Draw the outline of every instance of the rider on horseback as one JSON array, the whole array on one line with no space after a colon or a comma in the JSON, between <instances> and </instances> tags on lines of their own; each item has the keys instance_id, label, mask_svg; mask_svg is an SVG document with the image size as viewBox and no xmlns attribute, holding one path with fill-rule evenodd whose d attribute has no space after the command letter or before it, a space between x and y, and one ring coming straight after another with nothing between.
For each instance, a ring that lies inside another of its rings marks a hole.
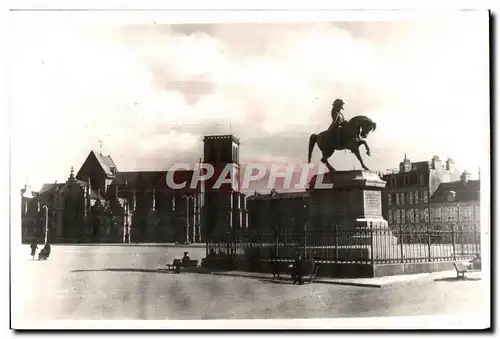
<instances>
[{"instance_id":1,"label":"rider on horseback","mask_svg":"<svg viewBox=\"0 0 500 339\"><path fill-rule=\"evenodd\" d=\"M333 103L331 113L332 118L332 122L329 128L328 129L329 132L333 132L333 133L337 138L338 141L339 133L339 128L344 126L346 122L341 110L343 110L344 101L341 99L336 99Z\"/></svg>"}]
</instances>

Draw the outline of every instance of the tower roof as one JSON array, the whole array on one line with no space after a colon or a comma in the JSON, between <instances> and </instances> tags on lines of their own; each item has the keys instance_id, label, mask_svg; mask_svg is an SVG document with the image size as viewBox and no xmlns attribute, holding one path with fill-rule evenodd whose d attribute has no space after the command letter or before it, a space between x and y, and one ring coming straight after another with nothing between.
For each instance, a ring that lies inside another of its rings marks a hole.
<instances>
[{"instance_id":1,"label":"tower roof","mask_svg":"<svg viewBox=\"0 0 500 339\"><path fill-rule=\"evenodd\" d=\"M240 139L235 136L231 134L227 134L229 135L214 135L204 136L204 137L203 141L205 142L211 140L230 140L234 142L239 145L240 143Z\"/></svg>"}]
</instances>

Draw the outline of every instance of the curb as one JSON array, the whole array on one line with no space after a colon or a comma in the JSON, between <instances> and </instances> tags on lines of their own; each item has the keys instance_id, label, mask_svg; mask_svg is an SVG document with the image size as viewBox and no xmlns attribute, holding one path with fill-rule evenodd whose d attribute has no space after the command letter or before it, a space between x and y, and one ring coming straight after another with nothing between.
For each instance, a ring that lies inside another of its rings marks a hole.
<instances>
[{"instance_id":1,"label":"curb","mask_svg":"<svg viewBox=\"0 0 500 339\"><path fill-rule=\"evenodd\" d=\"M392 281L376 283L368 281L371 278L367 278L367 282L359 281L353 281L347 278L345 280L341 279L330 280L319 278L312 283L320 284L337 285L361 287L378 288L386 288L396 286L402 286L417 283L429 283L434 281L437 277L432 275L432 273L425 273L423 274L409 275L403 279ZM190 273L208 274L212 275L247 278L262 279L272 279L272 277L256 273L250 274L236 272L220 271L214 271L207 269L199 268L195 270L190 270Z\"/></svg>"},{"instance_id":2,"label":"curb","mask_svg":"<svg viewBox=\"0 0 500 339\"><path fill-rule=\"evenodd\" d=\"M200 269L196 270L191 270L188 272L192 273L207 274L220 276L237 277L245 278L264 279L271 279L273 277L256 274L248 274L235 272L213 271L209 270ZM381 288L387 285L381 284L367 283L358 282L342 281L318 279L312 283L321 284L342 285L362 287Z\"/></svg>"}]
</instances>

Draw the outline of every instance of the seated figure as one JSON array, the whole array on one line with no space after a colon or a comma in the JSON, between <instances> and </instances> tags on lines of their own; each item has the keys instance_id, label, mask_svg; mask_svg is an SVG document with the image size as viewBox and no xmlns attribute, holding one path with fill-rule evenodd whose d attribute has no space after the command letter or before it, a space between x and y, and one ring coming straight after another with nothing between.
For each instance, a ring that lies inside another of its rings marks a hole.
<instances>
[{"instance_id":1,"label":"seated figure","mask_svg":"<svg viewBox=\"0 0 500 339\"><path fill-rule=\"evenodd\" d=\"M44 247L42 249L39 254L39 260L46 260L50 255L51 249L50 244L46 243Z\"/></svg>"},{"instance_id":2,"label":"seated figure","mask_svg":"<svg viewBox=\"0 0 500 339\"><path fill-rule=\"evenodd\" d=\"M184 255L182 259L182 263L183 267L187 267L187 263L190 259L189 254L188 256L188 252L184 252Z\"/></svg>"}]
</instances>

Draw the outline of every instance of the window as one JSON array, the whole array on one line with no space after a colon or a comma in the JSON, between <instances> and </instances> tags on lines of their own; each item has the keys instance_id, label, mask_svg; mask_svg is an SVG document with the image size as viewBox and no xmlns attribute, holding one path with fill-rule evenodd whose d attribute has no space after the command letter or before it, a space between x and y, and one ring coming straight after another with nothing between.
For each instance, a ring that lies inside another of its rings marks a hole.
<instances>
[{"instance_id":1,"label":"window","mask_svg":"<svg viewBox=\"0 0 500 339\"><path fill-rule=\"evenodd\" d=\"M435 215L434 220L439 221L441 221L442 215L442 211L440 207L437 207L435 210Z\"/></svg>"},{"instance_id":2,"label":"window","mask_svg":"<svg viewBox=\"0 0 500 339\"><path fill-rule=\"evenodd\" d=\"M467 206L466 208L465 206L465 212L464 210L465 215L464 216L467 220L472 219L473 219L473 216L474 212L472 207L471 206Z\"/></svg>"},{"instance_id":3,"label":"window","mask_svg":"<svg viewBox=\"0 0 500 339\"><path fill-rule=\"evenodd\" d=\"M418 204L418 199L419 201L418 196L418 191L415 191L415 204Z\"/></svg>"},{"instance_id":4,"label":"window","mask_svg":"<svg viewBox=\"0 0 500 339\"><path fill-rule=\"evenodd\" d=\"M457 221L458 219L458 209L455 205L454 207L451 207L451 216L450 214L449 220L453 221Z\"/></svg>"},{"instance_id":5,"label":"window","mask_svg":"<svg viewBox=\"0 0 500 339\"><path fill-rule=\"evenodd\" d=\"M408 192L408 202L410 205L413 204L413 196L412 192Z\"/></svg>"},{"instance_id":6,"label":"window","mask_svg":"<svg viewBox=\"0 0 500 339\"><path fill-rule=\"evenodd\" d=\"M415 209L415 223L419 223L420 218L419 217L419 213L420 213L419 209Z\"/></svg>"},{"instance_id":7,"label":"window","mask_svg":"<svg viewBox=\"0 0 500 339\"><path fill-rule=\"evenodd\" d=\"M420 175L419 176L419 184L421 185L425 185L425 179L423 174L422 174Z\"/></svg>"},{"instance_id":8,"label":"window","mask_svg":"<svg viewBox=\"0 0 500 339\"><path fill-rule=\"evenodd\" d=\"M410 211L410 223L414 223L415 222L414 217L414 211L412 208Z\"/></svg>"},{"instance_id":9,"label":"window","mask_svg":"<svg viewBox=\"0 0 500 339\"><path fill-rule=\"evenodd\" d=\"M392 187L396 187L397 185L396 186L397 181L396 183L396 179L395 177L391 177L391 181L390 179L391 185Z\"/></svg>"},{"instance_id":10,"label":"window","mask_svg":"<svg viewBox=\"0 0 500 339\"><path fill-rule=\"evenodd\" d=\"M392 196L390 192L388 195L388 205L391 206L392 202Z\"/></svg>"},{"instance_id":11,"label":"window","mask_svg":"<svg viewBox=\"0 0 500 339\"><path fill-rule=\"evenodd\" d=\"M404 223L406 222L405 217L405 210L403 210L405 209L401 210L401 223L405 224Z\"/></svg>"},{"instance_id":12,"label":"window","mask_svg":"<svg viewBox=\"0 0 500 339\"><path fill-rule=\"evenodd\" d=\"M409 180L407 179L409 179L407 175L406 175L403 177L404 181L404 185L408 185L409 184Z\"/></svg>"},{"instance_id":13,"label":"window","mask_svg":"<svg viewBox=\"0 0 500 339\"><path fill-rule=\"evenodd\" d=\"M425 215L425 222L429 222L429 212L428 208L425 208L425 213L424 211Z\"/></svg>"},{"instance_id":14,"label":"window","mask_svg":"<svg viewBox=\"0 0 500 339\"><path fill-rule=\"evenodd\" d=\"M475 221L480 221L480 206L476 206L474 207Z\"/></svg>"},{"instance_id":15,"label":"window","mask_svg":"<svg viewBox=\"0 0 500 339\"><path fill-rule=\"evenodd\" d=\"M399 200L399 194L397 193L395 193L396 201L396 205L399 205L400 201Z\"/></svg>"},{"instance_id":16,"label":"window","mask_svg":"<svg viewBox=\"0 0 500 339\"><path fill-rule=\"evenodd\" d=\"M428 191L426 191L428 190L424 191L424 203L428 203Z\"/></svg>"},{"instance_id":17,"label":"window","mask_svg":"<svg viewBox=\"0 0 500 339\"><path fill-rule=\"evenodd\" d=\"M404 193L405 192L401 192L400 195L400 200L402 205L405 204Z\"/></svg>"},{"instance_id":18,"label":"window","mask_svg":"<svg viewBox=\"0 0 500 339\"><path fill-rule=\"evenodd\" d=\"M392 224L392 210L389 210L388 213L388 220L389 224Z\"/></svg>"},{"instance_id":19,"label":"window","mask_svg":"<svg viewBox=\"0 0 500 339\"><path fill-rule=\"evenodd\" d=\"M400 221L400 212L399 208L396 212L396 221L399 225Z\"/></svg>"}]
</instances>

